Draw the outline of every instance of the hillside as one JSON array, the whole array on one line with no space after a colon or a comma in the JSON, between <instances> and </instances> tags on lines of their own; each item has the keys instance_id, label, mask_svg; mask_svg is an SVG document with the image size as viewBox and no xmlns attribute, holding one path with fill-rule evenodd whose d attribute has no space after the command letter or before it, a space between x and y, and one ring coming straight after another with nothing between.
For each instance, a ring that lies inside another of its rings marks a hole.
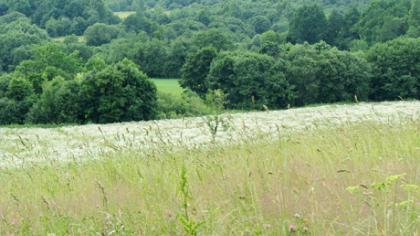
<instances>
[{"instance_id":1,"label":"hillside","mask_svg":"<svg viewBox=\"0 0 420 236\"><path fill-rule=\"evenodd\" d=\"M57 128L0 128L0 215L0 235L114 235L368 235L415 235L419 233L420 155L420 102L409 102L365 103L350 105L335 105L277 111L223 115L217 118L197 118L151 122L137 122L103 125L72 126ZM211 134L219 120L218 131Z\"/></svg>"},{"instance_id":2,"label":"hillside","mask_svg":"<svg viewBox=\"0 0 420 236\"><path fill-rule=\"evenodd\" d=\"M262 140L284 138L291 133L306 132L311 129L329 128L352 125L359 123L399 123L420 118L420 102L389 102L387 103L365 103L354 105L339 105L321 106L280 111L242 113L203 117L145 122L138 122L98 125L73 126L57 128L0 128L0 166L29 165L33 162L88 160L95 159L123 151L137 151L146 155L147 153L181 149L190 149L202 146L206 146L214 142L226 145L232 145L249 140L258 139Z\"/></svg>"}]
</instances>

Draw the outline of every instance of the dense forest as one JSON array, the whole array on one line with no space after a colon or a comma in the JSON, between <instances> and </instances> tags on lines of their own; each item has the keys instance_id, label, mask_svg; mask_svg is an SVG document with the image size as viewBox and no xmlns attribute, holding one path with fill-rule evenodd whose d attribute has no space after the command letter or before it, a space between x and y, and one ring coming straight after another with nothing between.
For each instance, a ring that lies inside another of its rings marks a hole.
<instances>
[{"instance_id":1,"label":"dense forest","mask_svg":"<svg viewBox=\"0 0 420 236\"><path fill-rule=\"evenodd\" d=\"M204 114L223 108L245 110L276 109L322 103L420 99L420 0L295 0L105 0L0 0L0 124L47 123L101 123L152 119ZM180 78L180 85L187 90L181 98L160 93L148 78Z\"/></svg>"}]
</instances>

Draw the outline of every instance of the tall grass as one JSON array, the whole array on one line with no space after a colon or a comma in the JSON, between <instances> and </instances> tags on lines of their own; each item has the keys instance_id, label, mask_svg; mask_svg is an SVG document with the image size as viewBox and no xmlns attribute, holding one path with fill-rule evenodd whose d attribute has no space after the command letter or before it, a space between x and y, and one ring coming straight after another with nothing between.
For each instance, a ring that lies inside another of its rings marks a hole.
<instances>
[{"instance_id":1,"label":"tall grass","mask_svg":"<svg viewBox=\"0 0 420 236\"><path fill-rule=\"evenodd\" d=\"M359 124L344 124L334 128L319 128L303 132L282 134L278 140L254 139L235 145L222 145L215 143L209 146L176 151L167 150L145 153L128 149L102 155L100 160L80 162L39 164L24 168L5 168L0 171L0 235L43 235L51 234L60 235L292 235L419 235L420 228L420 121L409 121L396 124L379 124L371 122L363 122Z\"/></svg>"}]
</instances>

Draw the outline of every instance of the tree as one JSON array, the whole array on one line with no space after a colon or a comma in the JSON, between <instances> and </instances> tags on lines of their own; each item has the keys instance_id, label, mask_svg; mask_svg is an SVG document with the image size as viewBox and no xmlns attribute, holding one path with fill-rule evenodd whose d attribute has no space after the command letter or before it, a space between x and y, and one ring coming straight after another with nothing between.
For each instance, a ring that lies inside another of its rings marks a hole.
<instances>
[{"instance_id":1,"label":"tree","mask_svg":"<svg viewBox=\"0 0 420 236\"><path fill-rule=\"evenodd\" d=\"M275 57L279 56L281 52L281 46L285 41L284 37L280 34L272 31L268 31L260 35L261 46L259 50L260 53L266 54Z\"/></svg>"},{"instance_id":2,"label":"tree","mask_svg":"<svg viewBox=\"0 0 420 236\"><path fill-rule=\"evenodd\" d=\"M283 51L287 52L279 58L286 77L290 84L293 85L295 95L294 104L300 106L317 103L327 103L343 101L353 101L356 95L360 101L368 99L369 90L370 68L368 63L363 59L349 52L341 51L331 47L324 42L322 42L314 45L305 44L303 45L287 45L288 48Z\"/></svg>"},{"instance_id":3,"label":"tree","mask_svg":"<svg viewBox=\"0 0 420 236\"><path fill-rule=\"evenodd\" d=\"M45 28L50 36L54 37L58 37L63 36L69 34L69 33L71 29L71 24L72 24L71 20L65 17L59 19L51 18L46 22Z\"/></svg>"},{"instance_id":4,"label":"tree","mask_svg":"<svg viewBox=\"0 0 420 236\"><path fill-rule=\"evenodd\" d=\"M0 17L0 71L10 72L14 69L16 65L20 63L25 57L21 57L18 55L29 54L27 53L22 53L22 48L27 50L29 46L36 44L44 43L48 40L48 36L46 32L31 23L30 20L23 15L15 12Z\"/></svg>"},{"instance_id":5,"label":"tree","mask_svg":"<svg viewBox=\"0 0 420 236\"><path fill-rule=\"evenodd\" d=\"M35 89L35 93L40 94L42 93L42 84L46 81L51 80L58 76L62 77L69 80L74 78L73 77L82 70L80 57L79 57L77 52L69 53L67 52L62 44L53 43L49 43L41 46L34 47L32 56L30 60L22 61L16 69L15 74L25 78L32 82L33 88Z\"/></svg>"},{"instance_id":6,"label":"tree","mask_svg":"<svg viewBox=\"0 0 420 236\"><path fill-rule=\"evenodd\" d=\"M135 64L126 59L116 64L111 65L98 72L94 71L86 76L81 85L81 95L83 107L87 120L97 123L119 122L130 121L149 120L155 118L157 113L156 109L157 105L156 87L147 77L145 74L138 70Z\"/></svg>"},{"instance_id":7,"label":"tree","mask_svg":"<svg viewBox=\"0 0 420 236\"><path fill-rule=\"evenodd\" d=\"M300 43L307 42L312 44L320 41L324 37L327 26L327 22L326 17L322 9L317 5L313 5L309 6L304 6L298 9L290 22L289 35L288 37L290 41L296 43Z\"/></svg>"},{"instance_id":8,"label":"tree","mask_svg":"<svg viewBox=\"0 0 420 236\"><path fill-rule=\"evenodd\" d=\"M270 21L267 17L261 16L257 16L253 18L252 19L251 21L254 28L255 33L260 34L265 32L269 30L271 26L271 22Z\"/></svg>"},{"instance_id":9,"label":"tree","mask_svg":"<svg viewBox=\"0 0 420 236\"><path fill-rule=\"evenodd\" d=\"M207 31L201 31L193 35L192 43L196 48L212 47L218 50L227 50L232 48L233 47L233 43L232 42L226 34L227 33L216 29L211 29Z\"/></svg>"},{"instance_id":10,"label":"tree","mask_svg":"<svg viewBox=\"0 0 420 236\"><path fill-rule=\"evenodd\" d=\"M97 23L88 27L86 30L84 34L85 39L87 44L93 46L99 46L103 44L109 43L114 39L118 37L121 31L118 27L119 26L112 25L108 25L101 23Z\"/></svg>"},{"instance_id":11,"label":"tree","mask_svg":"<svg viewBox=\"0 0 420 236\"><path fill-rule=\"evenodd\" d=\"M0 85L5 92L0 97L0 124L4 125L11 124L23 124L26 118L28 112L33 103L34 99L34 95L32 86L30 82L22 78L11 76L4 76L0 78Z\"/></svg>"},{"instance_id":12,"label":"tree","mask_svg":"<svg viewBox=\"0 0 420 236\"><path fill-rule=\"evenodd\" d=\"M179 38L172 42L169 46L168 50L168 54L166 66L166 71L165 73L168 77L173 78L180 78L182 73L181 72L182 68L185 63L190 50L190 45L189 40L182 37L179 37Z\"/></svg>"},{"instance_id":13,"label":"tree","mask_svg":"<svg viewBox=\"0 0 420 236\"><path fill-rule=\"evenodd\" d=\"M0 16L2 16L7 13L8 9L9 9L7 5L3 3L0 3Z\"/></svg>"},{"instance_id":14,"label":"tree","mask_svg":"<svg viewBox=\"0 0 420 236\"><path fill-rule=\"evenodd\" d=\"M211 21L209 11L207 10L202 10L198 13L197 20L207 26L209 25Z\"/></svg>"},{"instance_id":15,"label":"tree","mask_svg":"<svg viewBox=\"0 0 420 236\"><path fill-rule=\"evenodd\" d=\"M152 39L141 44L134 56L134 61L140 66L141 70L151 77L165 77L166 74L165 63L167 60L167 45L161 41L156 39Z\"/></svg>"},{"instance_id":16,"label":"tree","mask_svg":"<svg viewBox=\"0 0 420 236\"><path fill-rule=\"evenodd\" d=\"M139 33L137 32L143 31L149 34L154 32L157 28L157 25L153 22L151 21L142 14L137 13L127 17L124 22L125 27L127 32L134 32Z\"/></svg>"},{"instance_id":17,"label":"tree","mask_svg":"<svg viewBox=\"0 0 420 236\"><path fill-rule=\"evenodd\" d=\"M11 11L17 11L22 13L31 19L34 23L40 27L46 27L48 22L49 31L55 36L56 33L60 31L65 31L65 34L74 34L81 35L87 27L96 23L101 23L114 24L119 23L119 18L113 15L111 11L107 7L104 0L2 0Z\"/></svg>"},{"instance_id":18,"label":"tree","mask_svg":"<svg viewBox=\"0 0 420 236\"><path fill-rule=\"evenodd\" d=\"M371 90L370 97L374 100L396 100L410 98L420 98L420 39L403 38L399 38L388 42L377 44L370 49L367 54L368 61L373 64L373 77L371 83Z\"/></svg>"},{"instance_id":19,"label":"tree","mask_svg":"<svg viewBox=\"0 0 420 236\"><path fill-rule=\"evenodd\" d=\"M359 22L360 18L360 12L356 9L358 8L351 8L344 16L344 24L341 30L341 34L339 34L339 38L335 41L335 44L338 48L343 49L349 49L351 46L353 40L359 40L360 36L357 30L357 23Z\"/></svg>"},{"instance_id":20,"label":"tree","mask_svg":"<svg viewBox=\"0 0 420 236\"><path fill-rule=\"evenodd\" d=\"M56 77L44 85L43 92L39 99L30 110L27 120L32 123L54 123L58 124L67 123L82 123L84 119L80 94L80 82L77 80L66 80L61 77Z\"/></svg>"},{"instance_id":21,"label":"tree","mask_svg":"<svg viewBox=\"0 0 420 236\"><path fill-rule=\"evenodd\" d=\"M407 16L410 9L410 0L393 1L381 0L379 1L372 1L369 6L362 15L356 27L361 39L365 40L369 43L382 42L393 39L405 34L408 28L407 20Z\"/></svg>"},{"instance_id":22,"label":"tree","mask_svg":"<svg viewBox=\"0 0 420 236\"><path fill-rule=\"evenodd\" d=\"M210 66L213 60L217 55L217 50L211 47L207 47L193 53L188 56L186 62L182 68L182 78L180 83L183 88L188 88L197 93L199 96L204 97L207 92L208 92L209 86L207 78L210 68Z\"/></svg>"},{"instance_id":23,"label":"tree","mask_svg":"<svg viewBox=\"0 0 420 236\"><path fill-rule=\"evenodd\" d=\"M275 65L274 59L268 56L244 51L226 52L220 54L212 63L208 77L211 90L221 90L226 96L226 105L228 108L241 109L262 109L264 105L273 108L285 108L293 96L290 86L280 68Z\"/></svg>"},{"instance_id":24,"label":"tree","mask_svg":"<svg viewBox=\"0 0 420 236\"><path fill-rule=\"evenodd\" d=\"M337 11L333 11L329 17L328 19L327 28L324 38L327 43L331 45L337 46L339 45L342 38L343 34L342 30L345 25L345 20L343 16Z\"/></svg>"},{"instance_id":25,"label":"tree","mask_svg":"<svg viewBox=\"0 0 420 236\"><path fill-rule=\"evenodd\" d=\"M413 37L420 37L420 0L412 0L411 7L409 14L409 21L408 19L409 26L408 35L412 36Z\"/></svg>"}]
</instances>

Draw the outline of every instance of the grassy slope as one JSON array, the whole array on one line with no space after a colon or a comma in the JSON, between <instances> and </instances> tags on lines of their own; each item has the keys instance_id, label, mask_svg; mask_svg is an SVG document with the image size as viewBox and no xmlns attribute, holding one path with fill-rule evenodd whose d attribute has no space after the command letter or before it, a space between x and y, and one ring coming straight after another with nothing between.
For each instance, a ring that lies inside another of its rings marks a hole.
<instances>
[{"instance_id":1,"label":"grassy slope","mask_svg":"<svg viewBox=\"0 0 420 236\"><path fill-rule=\"evenodd\" d=\"M118 17L123 20L127 18L129 16L136 13L134 12L136 11L122 11L120 12L113 12L115 13L112 13Z\"/></svg>"},{"instance_id":2,"label":"grassy slope","mask_svg":"<svg viewBox=\"0 0 420 236\"><path fill-rule=\"evenodd\" d=\"M219 146L174 152L160 150L160 154L150 155L146 158L137 152L122 151L109 155L107 160L61 165L53 164L21 170L0 170L0 234L39 234L44 235L48 233L80 235L105 234L168 235L193 234L212 235L284 235L294 231L299 234L328 235L350 234L355 235L415 235L419 233L419 208L420 186L407 184L420 184L420 122L412 121L407 124L381 125L366 122L356 125L345 125L332 129L320 129L308 131L304 134L290 134L277 141L252 141L244 144L226 147ZM407 174L400 179L394 175Z\"/></svg>"},{"instance_id":3,"label":"grassy slope","mask_svg":"<svg viewBox=\"0 0 420 236\"><path fill-rule=\"evenodd\" d=\"M180 97L183 91L183 89L181 88L177 79L152 79L152 80L155 84L158 90L158 91L174 95Z\"/></svg>"},{"instance_id":4,"label":"grassy slope","mask_svg":"<svg viewBox=\"0 0 420 236\"><path fill-rule=\"evenodd\" d=\"M64 42L65 38L64 36L62 37L51 38L53 39L51 40L58 42L62 42L60 43ZM76 36L78 37L78 41L82 43L86 42L85 38L83 37L85 36Z\"/></svg>"}]
</instances>

